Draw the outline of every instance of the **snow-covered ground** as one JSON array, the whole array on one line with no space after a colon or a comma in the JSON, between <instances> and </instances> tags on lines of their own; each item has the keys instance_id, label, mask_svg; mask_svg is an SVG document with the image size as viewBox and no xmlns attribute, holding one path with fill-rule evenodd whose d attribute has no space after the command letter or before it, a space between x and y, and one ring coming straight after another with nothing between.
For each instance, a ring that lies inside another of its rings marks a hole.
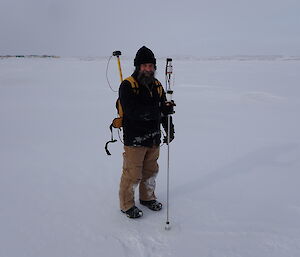
<instances>
[{"instance_id":1,"label":"snow-covered ground","mask_svg":"<svg viewBox=\"0 0 300 257\"><path fill-rule=\"evenodd\" d=\"M104 257L126 256L131 257L152 256L269 257L300 257L300 123L299 119L300 101L300 60L296 58L218 58L174 60L176 113L174 117L176 134L171 146L170 216L171 230L165 232L166 207L160 212L154 213L142 207L145 215L140 219L132 221L119 212L118 190L122 161L122 144L118 142L109 146L113 156L106 156L103 145L110 137L108 126L115 115L115 102L117 95L108 88L105 76L106 60L97 58L23 59L0 59L0 257ZM161 148L160 173L157 182L157 196L164 204L166 200L166 146ZM119 83L115 60L110 64L109 75L112 85L117 89ZM122 63L124 76L129 76L132 70L132 60L124 59ZM158 78L163 82L164 60L158 62Z\"/></svg>"}]
</instances>

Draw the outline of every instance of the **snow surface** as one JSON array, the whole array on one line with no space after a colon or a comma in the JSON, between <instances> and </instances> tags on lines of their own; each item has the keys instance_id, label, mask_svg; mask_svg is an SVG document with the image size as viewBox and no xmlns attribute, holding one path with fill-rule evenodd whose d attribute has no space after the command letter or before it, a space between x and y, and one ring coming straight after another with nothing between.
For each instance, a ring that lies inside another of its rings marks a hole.
<instances>
[{"instance_id":1,"label":"snow surface","mask_svg":"<svg viewBox=\"0 0 300 257\"><path fill-rule=\"evenodd\" d=\"M299 110L300 106L300 61L296 58L217 58L201 60L185 59L174 59L176 113L174 117L176 134L171 146L170 216L171 230L165 232L166 207L160 212L154 213L142 207L145 215L140 219L132 221L119 212L118 189L122 163L122 143L116 143L109 146L113 156L105 156L104 145L110 137L108 126L115 115L115 101L117 96L108 87L105 79L106 59L89 58L33 59L10 59L0 59L0 257L31 257L160 256L261 257L300 257L300 136ZM157 196L161 202L166 203L166 146L161 148L160 171L157 181ZM109 75L112 85L117 89L119 83L115 61L110 64ZM132 68L132 60L122 60L124 76L130 75ZM164 60L158 62L158 78L163 82Z\"/></svg>"}]
</instances>

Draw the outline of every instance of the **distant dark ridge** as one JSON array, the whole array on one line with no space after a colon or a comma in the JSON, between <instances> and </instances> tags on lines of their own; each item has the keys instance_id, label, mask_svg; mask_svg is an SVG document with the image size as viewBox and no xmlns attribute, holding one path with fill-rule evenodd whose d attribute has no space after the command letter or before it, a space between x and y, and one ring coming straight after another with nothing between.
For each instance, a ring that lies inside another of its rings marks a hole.
<instances>
[{"instance_id":1,"label":"distant dark ridge","mask_svg":"<svg viewBox=\"0 0 300 257\"><path fill-rule=\"evenodd\" d=\"M170 56L167 58L173 58L173 60L182 61L300 61L300 56L294 55L295 56L275 55L243 55L221 56L199 56L177 55ZM83 61L108 60L110 56L90 56L64 57L53 55L0 55L0 59L9 58L75 58ZM131 61L135 58L131 56L122 56L121 59ZM162 61L168 57L162 57L156 56L157 60Z\"/></svg>"},{"instance_id":2,"label":"distant dark ridge","mask_svg":"<svg viewBox=\"0 0 300 257\"><path fill-rule=\"evenodd\" d=\"M51 55L0 55L0 58L60 58L59 56Z\"/></svg>"}]
</instances>

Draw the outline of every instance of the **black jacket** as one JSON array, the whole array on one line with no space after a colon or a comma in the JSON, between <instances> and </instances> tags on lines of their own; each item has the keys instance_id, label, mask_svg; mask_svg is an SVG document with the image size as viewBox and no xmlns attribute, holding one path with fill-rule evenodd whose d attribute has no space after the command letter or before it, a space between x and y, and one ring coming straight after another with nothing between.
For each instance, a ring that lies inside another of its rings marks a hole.
<instances>
[{"instance_id":1,"label":"black jacket","mask_svg":"<svg viewBox=\"0 0 300 257\"><path fill-rule=\"evenodd\" d=\"M167 119L163 114L166 98L164 90L163 91L162 96L160 96L157 89L158 85L154 84L148 87L139 84L136 94L133 89L129 81L125 80L121 84L119 90L119 98L124 111L123 122L123 134L124 144L127 146L144 146L148 147L157 146L161 143L161 136L160 125L161 123L166 131L167 129ZM133 72L132 76L137 80L137 74Z\"/></svg>"}]
</instances>

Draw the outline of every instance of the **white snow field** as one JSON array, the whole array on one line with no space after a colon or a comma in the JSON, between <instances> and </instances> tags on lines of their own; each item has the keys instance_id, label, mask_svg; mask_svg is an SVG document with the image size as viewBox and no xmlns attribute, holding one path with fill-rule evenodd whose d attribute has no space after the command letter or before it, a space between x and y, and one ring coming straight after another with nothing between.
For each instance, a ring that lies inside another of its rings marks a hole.
<instances>
[{"instance_id":1,"label":"white snow field","mask_svg":"<svg viewBox=\"0 0 300 257\"><path fill-rule=\"evenodd\" d=\"M146 256L177 257L193 256L222 257L300 257L300 131L299 111L300 107L300 58L264 57L250 57L188 59L175 59L173 63L175 76L174 99L177 104L174 120L176 133L171 146L170 193L170 231L165 231L166 207L160 212L152 212L136 203L144 212L144 217L136 220L129 219L119 211L118 189L121 172L123 147L120 141L109 146L113 156L107 156L104 150L104 143L110 139L109 124L116 114L115 103L117 95L110 90L106 82L105 73L107 58L61 58L57 59L19 58L5 58L0 60L0 257L142 257ZM166 145L161 148L160 171L157 181L157 195L159 200L166 204ZM113 87L117 89L119 84L116 61L110 63L109 76ZM124 77L130 75L133 69L133 60L124 58L122 62ZM164 83L164 58L158 61L158 78Z\"/></svg>"}]
</instances>

